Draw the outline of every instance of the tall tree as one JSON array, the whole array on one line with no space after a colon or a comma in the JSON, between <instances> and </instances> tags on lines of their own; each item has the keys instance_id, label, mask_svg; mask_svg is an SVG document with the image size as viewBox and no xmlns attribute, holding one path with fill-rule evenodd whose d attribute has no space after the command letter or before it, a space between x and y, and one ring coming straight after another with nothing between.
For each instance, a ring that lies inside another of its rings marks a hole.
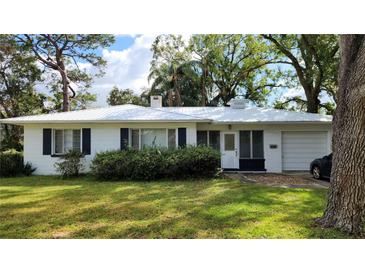
<instances>
[{"instance_id":1,"label":"tall tree","mask_svg":"<svg viewBox=\"0 0 365 274\"><path fill-rule=\"evenodd\" d=\"M347 232L357 234L361 233L364 227L365 219L365 35L344 35L340 37L341 55L341 60L339 74L338 106L335 112L333 124L333 160L330 186L327 206L323 216L317 221L325 227L335 227Z\"/></svg>"},{"instance_id":2,"label":"tall tree","mask_svg":"<svg viewBox=\"0 0 365 274\"><path fill-rule=\"evenodd\" d=\"M221 104L226 105L230 100L238 95L251 100L259 104L264 104L267 98L268 93L274 88L278 86L274 80L276 76L273 71L269 69L268 65L276 62L276 56L273 55L269 45L260 37L252 35L194 35L191 40L191 44L192 50L200 62L202 75L204 82L215 86L215 90L211 91L216 94L210 100L210 104L214 105ZM206 95L206 89L201 92Z\"/></svg>"},{"instance_id":3,"label":"tall tree","mask_svg":"<svg viewBox=\"0 0 365 274\"><path fill-rule=\"evenodd\" d=\"M118 87L113 87L113 88L110 92L107 98L107 103L111 106L127 104L131 104L144 106L148 105L148 102L141 97L137 95L130 89L118 89Z\"/></svg>"},{"instance_id":4,"label":"tall tree","mask_svg":"<svg viewBox=\"0 0 365 274\"><path fill-rule=\"evenodd\" d=\"M86 63L92 65L100 74L103 67L106 63L104 59L97 54L96 50L101 47L107 47L114 42L114 35L101 35L97 34L89 35L83 35L79 34L75 35L65 34L51 34L29 35L16 35L17 42L27 50L31 50L37 59L45 68L53 70L59 74L60 79L63 101L62 111L70 111L70 98L75 98L76 94L75 90L70 83L75 83L79 87L88 88L92 80L91 73L78 67L80 63Z\"/></svg>"},{"instance_id":5,"label":"tall tree","mask_svg":"<svg viewBox=\"0 0 365 274\"><path fill-rule=\"evenodd\" d=\"M40 80L41 72L37 66L34 57L27 52L21 52L17 45L10 35L0 35L0 118L8 118L41 113L45 111L43 103L47 97L34 91L34 86L36 81ZM4 134L1 147L4 149L13 148L18 150L22 150L22 127L3 124Z\"/></svg>"},{"instance_id":6,"label":"tall tree","mask_svg":"<svg viewBox=\"0 0 365 274\"><path fill-rule=\"evenodd\" d=\"M180 81L182 78L182 73L181 66L191 58L186 44L181 35L159 35L152 44L152 49L153 55L151 63L150 73L148 79L153 82L151 88L151 94L162 94L167 105L172 106L180 106L183 104L182 95L182 91L180 85Z\"/></svg>"},{"instance_id":7,"label":"tall tree","mask_svg":"<svg viewBox=\"0 0 365 274\"><path fill-rule=\"evenodd\" d=\"M280 63L291 65L294 70L297 81L304 90L306 101L297 96L285 99L284 102L279 102L276 107L283 108L290 102L296 102L307 107L307 112L313 113L317 113L321 107L326 109L329 113L333 111L333 104L328 104L321 103L319 97L322 92L326 93L336 102L337 78L337 74L339 58L338 49L338 37L334 35L261 35L275 47L279 55L285 57Z\"/></svg>"}]
</instances>

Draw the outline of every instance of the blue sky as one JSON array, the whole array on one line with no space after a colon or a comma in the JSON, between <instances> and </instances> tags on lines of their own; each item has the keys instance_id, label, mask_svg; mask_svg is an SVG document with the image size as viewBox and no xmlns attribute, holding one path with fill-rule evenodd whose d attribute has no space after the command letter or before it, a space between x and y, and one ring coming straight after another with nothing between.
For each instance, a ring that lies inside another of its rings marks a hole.
<instances>
[{"instance_id":1,"label":"blue sky","mask_svg":"<svg viewBox=\"0 0 365 274\"><path fill-rule=\"evenodd\" d=\"M116 41L113 45L109 47L109 50L121 50L126 49L132 46L135 40L135 36L127 35L120 35L116 36Z\"/></svg>"}]
</instances>

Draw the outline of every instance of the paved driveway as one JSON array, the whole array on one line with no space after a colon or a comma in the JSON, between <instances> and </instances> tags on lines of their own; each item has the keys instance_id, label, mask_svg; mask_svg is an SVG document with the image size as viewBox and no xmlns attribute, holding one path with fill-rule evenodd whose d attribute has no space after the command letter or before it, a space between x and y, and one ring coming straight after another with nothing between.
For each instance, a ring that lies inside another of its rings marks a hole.
<instances>
[{"instance_id":1,"label":"paved driveway","mask_svg":"<svg viewBox=\"0 0 365 274\"><path fill-rule=\"evenodd\" d=\"M237 179L244 183L250 183L271 186L275 187L290 188L329 188L329 181L315 180L309 173L301 172L279 173L251 173L233 172L229 172L224 175L230 178Z\"/></svg>"}]
</instances>

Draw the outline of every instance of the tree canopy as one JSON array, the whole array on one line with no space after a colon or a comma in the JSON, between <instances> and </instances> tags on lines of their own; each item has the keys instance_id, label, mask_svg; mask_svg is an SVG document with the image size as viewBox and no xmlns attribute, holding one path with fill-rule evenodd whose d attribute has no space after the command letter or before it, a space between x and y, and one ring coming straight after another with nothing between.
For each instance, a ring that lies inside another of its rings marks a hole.
<instances>
[{"instance_id":1,"label":"tree canopy","mask_svg":"<svg viewBox=\"0 0 365 274\"><path fill-rule=\"evenodd\" d=\"M130 89L118 89L118 87L113 87L113 88L110 92L107 98L107 103L111 106L126 104L131 104L145 106L149 103L145 100L145 99L137 95Z\"/></svg>"},{"instance_id":2,"label":"tree canopy","mask_svg":"<svg viewBox=\"0 0 365 274\"><path fill-rule=\"evenodd\" d=\"M276 53L281 60L280 63L289 65L291 69L286 69L286 80L292 86L301 87L304 91L306 99L302 99L300 96L287 97L280 101L277 101L275 105L279 108L287 108L290 102L296 102L301 109L305 107L308 112L317 113L322 108L328 113L332 114L335 106L336 98L338 66L339 66L339 47L337 35L312 35L303 34L299 35L261 35L273 45ZM320 95L325 95L334 102L321 102Z\"/></svg>"},{"instance_id":3,"label":"tree canopy","mask_svg":"<svg viewBox=\"0 0 365 274\"><path fill-rule=\"evenodd\" d=\"M74 35L68 34L47 34L31 35L25 34L16 36L17 43L26 51L31 51L36 59L43 65L45 69L57 72L59 76L57 80L53 85L53 93L62 92L62 111L70 111L70 99L75 100L86 100L91 96L76 96L77 91L80 94L89 87L93 77L102 75L103 69L107 62L96 52L97 49L107 47L115 41L114 35L106 35L92 34L84 35L78 34ZM92 66L96 72L92 75L90 71L80 66Z\"/></svg>"},{"instance_id":4,"label":"tree canopy","mask_svg":"<svg viewBox=\"0 0 365 274\"><path fill-rule=\"evenodd\" d=\"M45 111L44 107L44 103L46 96L35 91L34 86L36 82L41 79L41 70L37 67L35 58L29 53L21 51L11 36L5 35L0 35L0 119L43 113ZM22 131L21 127L5 125L3 125L5 134L1 145L2 149L12 148L21 149L21 141Z\"/></svg>"}]
</instances>

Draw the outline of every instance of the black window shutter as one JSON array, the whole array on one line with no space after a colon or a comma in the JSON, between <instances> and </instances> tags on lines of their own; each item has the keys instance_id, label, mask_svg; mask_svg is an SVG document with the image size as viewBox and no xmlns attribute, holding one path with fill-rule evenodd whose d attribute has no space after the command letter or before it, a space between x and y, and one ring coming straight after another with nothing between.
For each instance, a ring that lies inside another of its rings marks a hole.
<instances>
[{"instance_id":1,"label":"black window shutter","mask_svg":"<svg viewBox=\"0 0 365 274\"><path fill-rule=\"evenodd\" d=\"M121 150L123 150L127 149L129 142L129 128L121 128L120 131L120 142Z\"/></svg>"},{"instance_id":2,"label":"black window shutter","mask_svg":"<svg viewBox=\"0 0 365 274\"><path fill-rule=\"evenodd\" d=\"M83 128L82 131L82 151L84 155L90 155L91 153L91 129L89 128Z\"/></svg>"},{"instance_id":3,"label":"black window shutter","mask_svg":"<svg viewBox=\"0 0 365 274\"><path fill-rule=\"evenodd\" d=\"M43 131L43 155L51 155L51 154L52 148L51 150L52 144L52 129L48 128L44 128Z\"/></svg>"},{"instance_id":4,"label":"black window shutter","mask_svg":"<svg viewBox=\"0 0 365 274\"><path fill-rule=\"evenodd\" d=\"M178 146L181 147L185 147L186 145L186 128L178 128Z\"/></svg>"}]
</instances>

